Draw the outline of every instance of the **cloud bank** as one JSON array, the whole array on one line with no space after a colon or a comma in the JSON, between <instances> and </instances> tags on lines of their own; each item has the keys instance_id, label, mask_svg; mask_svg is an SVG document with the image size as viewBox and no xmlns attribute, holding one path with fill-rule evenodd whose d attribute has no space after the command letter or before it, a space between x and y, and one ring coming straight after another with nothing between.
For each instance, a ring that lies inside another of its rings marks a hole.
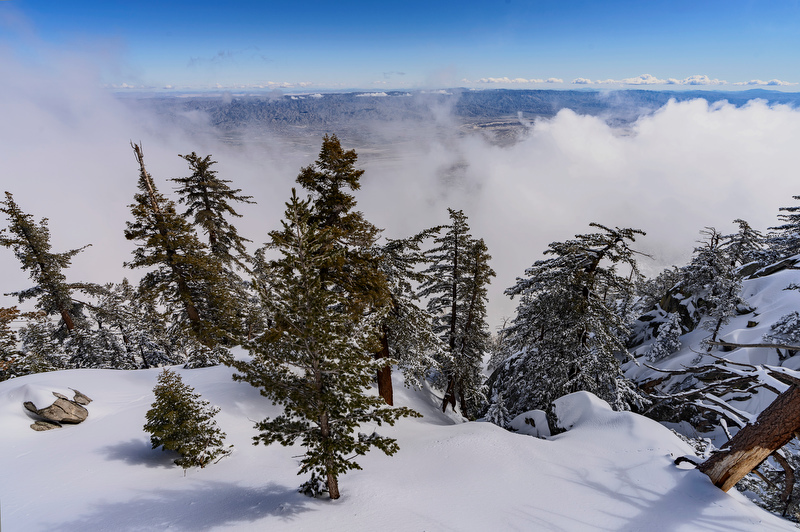
<instances>
[{"instance_id":1,"label":"cloud bank","mask_svg":"<svg viewBox=\"0 0 800 532\"><path fill-rule=\"evenodd\" d=\"M447 221L446 207L465 210L475 235L486 239L497 275L490 292L490 313L493 324L512 314L515 306L502 293L551 243L589 230L589 222L644 229L648 234L637 242L637 248L655 257L642 263L649 272L687 260L703 226L715 226L723 232L735 230L731 220L744 218L761 231L774 224L779 207L794 204L796 169L800 167L800 110L755 101L742 108L696 100L670 104L621 130L610 127L603 119L563 111L550 120L535 120L522 140L511 146L499 147L478 134L462 135L448 107L437 107L432 122L364 124L361 136L373 139L381 149L359 151L365 172L358 207L390 237L401 237ZM92 243L92 247L76 257L68 279L107 282L140 275L122 267L133 247L122 237L139 174L128 141L143 141L147 166L164 192L172 190L167 179L186 175L186 165L178 153L213 153L220 174L259 202L241 207L240 232L259 246L277 226L298 170L316 159L320 139L295 142L261 132L243 136L244 142L236 147L212 135L204 116L192 113L184 117L193 126L181 131L100 89L99 75L87 59L43 48L35 61L0 53L0 70L6 74L0 89L0 158L4 188L12 192L22 209L38 218L49 217L54 251L61 251ZM10 251L0 248L1 293L27 288L30 284ZM11 298L0 298L0 307L16 304ZM343 136L345 148L358 147Z\"/></svg>"}]
</instances>

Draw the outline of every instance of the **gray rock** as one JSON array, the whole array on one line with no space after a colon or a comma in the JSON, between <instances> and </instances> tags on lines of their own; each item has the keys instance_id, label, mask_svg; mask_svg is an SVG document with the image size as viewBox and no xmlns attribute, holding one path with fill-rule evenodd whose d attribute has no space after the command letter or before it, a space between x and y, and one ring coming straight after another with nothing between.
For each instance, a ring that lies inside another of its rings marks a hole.
<instances>
[{"instance_id":1,"label":"gray rock","mask_svg":"<svg viewBox=\"0 0 800 532\"><path fill-rule=\"evenodd\" d=\"M92 402L92 399L77 390L70 388L74 393L73 401L79 404L83 405L87 405Z\"/></svg>"},{"instance_id":2,"label":"gray rock","mask_svg":"<svg viewBox=\"0 0 800 532\"><path fill-rule=\"evenodd\" d=\"M26 409L40 417L52 422L75 424L84 421L88 415L88 410L81 405L74 401L57 397L54 403L46 408L38 409L32 402L28 401L23 404Z\"/></svg>"},{"instance_id":3,"label":"gray rock","mask_svg":"<svg viewBox=\"0 0 800 532\"><path fill-rule=\"evenodd\" d=\"M63 427L60 423L49 421L39 420L29 426L36 431L45 431Z\"/></svg>"}]
</instances>

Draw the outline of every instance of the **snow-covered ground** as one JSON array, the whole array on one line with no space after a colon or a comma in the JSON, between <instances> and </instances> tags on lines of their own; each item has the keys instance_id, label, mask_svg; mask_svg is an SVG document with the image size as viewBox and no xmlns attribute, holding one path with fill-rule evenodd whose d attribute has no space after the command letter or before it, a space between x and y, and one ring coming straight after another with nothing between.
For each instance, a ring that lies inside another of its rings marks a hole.
<instances>
[{"instance_id":1,"label":"snow-covered ground","mask_svg":"<svg viewBox=\"0 0 800 532\"><path fill-rule=\"evenodd\" d=\"M235 448L233 455L203 469L184 470L172 464L173 455L150 448L149 437L142 429L159 370L124 371L102 370L74 370L32 375L0 383L0 528L5 532L65 531L338 530L444 531L527 530L755 531L794 530L794 525L762 510L736 492L722 493L699 471L674 466L673 458L691 453L691 449L660 424L635 414L614 412L592 395L581 393L559 399L558 414L572 429L546 440L509 432L485 422L464 423L437 410L435 398L427 391L413 392L395 382L395 404L414 407L424 418L402 420L394 427L381 427L380 432L398 438L401 450L392 458L375 451L357 461L365 468L340 477L342 496L338 501L309 499L295 490L304 479L296 475L301 447L252 446L253 422L279 411L248 384L233 382L229 367L179 370L184 381L221 409L216 421ZM85 423L47 432L34 432L21 402L60 390L70 396L68 388L76 388L93 399Z\"/></svg>"}]
</instances>

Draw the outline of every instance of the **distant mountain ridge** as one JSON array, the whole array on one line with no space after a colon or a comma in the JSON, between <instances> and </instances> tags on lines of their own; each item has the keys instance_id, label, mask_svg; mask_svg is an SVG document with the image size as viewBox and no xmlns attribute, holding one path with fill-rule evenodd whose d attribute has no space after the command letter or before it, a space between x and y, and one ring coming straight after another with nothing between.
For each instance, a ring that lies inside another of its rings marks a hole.
<instances>
[{"instance_id":1,"label":"distant mountain ridge","mask_svg":"<svg viewBox=\"0 0 800 532\"><path fill-rule=\"evenodd\" d=\"M277 92L258 94L215 94L145 95L120 97L120 101L131 107L156 113L160 118L189 131L198 128L198 118L228 142L239 143L244 137L243 133L269 132L287 138L318 138L323 134L333 132L361 146L381 143L363 131L368 124L390 124L401 129L417 123L433 123L439 126L461 128L462 132L476 129L489 134L498 144L515 142L525 127L522 121L553 117L563 109L570 109L576 113L601 117L612 126L624 126L664 106L671 100L684 101L702 98L711 103L725 101L740 107L755 99L765 100L770 104L800 105L800 93L772 91L761 89L738 91L687 90L683 91L625 90L608 91L586 90L533 90L497 89L476 91L462 88L436 91L394 91L309 94L284 94Z\"/></svg>"}]
</instances>

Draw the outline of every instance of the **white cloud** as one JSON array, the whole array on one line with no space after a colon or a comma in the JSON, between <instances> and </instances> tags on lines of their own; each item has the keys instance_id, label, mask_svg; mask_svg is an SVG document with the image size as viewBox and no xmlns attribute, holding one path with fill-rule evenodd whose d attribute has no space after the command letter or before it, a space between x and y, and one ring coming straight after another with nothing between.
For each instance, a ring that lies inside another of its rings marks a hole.
<instances>
[{"instance_id":1,"label":"white cloud","mask_svg":"<svg viewBox=\"0 0 800 532\"><path fill-rule=\"evenodd\" d=\"M643 74L633 78L626 78L620 81L624 84L631 85L644 85L667 84L666 80L663 80L649 74Z\"/></svg>"},{"instance_id":2,"label":"white cloud","mask_svg":"<svg viewBox=\"0 0 800 532\"><path fill-rule=\"evenodd\" d=\"M372 93L365 93L357 94L356 97L386 97L389 95L385 92L374 92Z\"/></svg>"},{"instance_id":3,"label":"white cloud","mask_svg":"<svg viewBox=\"0 0 800 532\"><path fill-rule=\"evenodd\" d=\"M563 79L559 78L550 78L546 79L532 78L531 79L518 77L517 78L503 77L485 77L477 80L476 83L487 84L505 84L509 85L518 84L558 84L563 83ZM473 83L466 79L460 80L465 83Z\"/></svg>"},{"instance_id":4,"label":"white cloud","mask_svg":"<svg viewBox=\"0 0 800 532\"><path fill-rule=\"evenodd\" d=\"M717 79L712 79L705 75L695 75L682 79L668 78L670 79L661 79L649 74L644 74L632 78L596 80L595 81L585 78L579 78L575 79L570 83L585 85L595 84L602 85L632 85L636 86L643 85L724 85L729 82Z\"/></svg>"},{"instance_id":5,"label":"white cloud","mask_svg":"<svg viewBox=\"0 0 800 532\"><path fill-rule=\"evenodd\" d=\"M723 85L727 84L727 81L716 79L711 79L705 75L694 75L679 81L679 84L688 85Z\"/></svg>"},{"instance_id":6,"label":"white cloud","mask_svg":"<svg viewBox=\"0 0 800 532\"><path fill-rule=\"evenodd\" d=\"M799 83L793 82L788 82L776 79L773 79L768 81L756 80L758 79L744 82L737 82L733 83L734 85L745 86L789 86L796 85Z\"/></svg>"}]
</instances>

